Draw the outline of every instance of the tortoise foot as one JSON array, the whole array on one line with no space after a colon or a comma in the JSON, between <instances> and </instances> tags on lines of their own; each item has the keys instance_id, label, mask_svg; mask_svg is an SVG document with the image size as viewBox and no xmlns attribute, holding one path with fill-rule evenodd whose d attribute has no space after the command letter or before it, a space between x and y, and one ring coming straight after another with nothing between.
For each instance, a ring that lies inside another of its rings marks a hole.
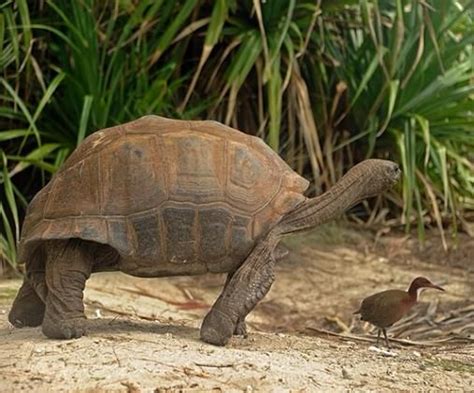
<instances>
[{"instance_id":1,"label":"tortoise foot","mask_svg":"<svg viewBox=\"0 0 474 393\"><path fill-rule=\"evenodd\" d=\"M54 320L47 318L43 321L42 328L43 333L49 338L58 339L66 339L79 338L86 334L86 320L85 316L80 318L76 318L61 320Z\"/></svg>"},{"instance_id":2,"label":"tortoise foot","mask_svg":"<svg viewBox=\"0 0 474 393\"><path fill-rule=\"evenodd\" d=\"M232 336L235 330L235 325L230 317L219 311L215 309L211 309L204 319L201 327L200 336L203 341L213 345L222 346L226 345L229 340Z\"/></svg>"},{"instance_id":3,"label":"tortoise foot","mask_svg":"<svg viewBox=\"0 0 474 393\"><path fill-rule=\"evenodd\" d=\"M17 295L8 316L8 319L11 324L18 328L27 327L35 327L41 325L44 317L45 309L45 305L41 299L38 296L28 281L24 281L24 282Z\"/></svg>"},{"instance_id":4,"label":"tortoise foot","mask_svg":"<svg viewBox=\"0 0 474 393\"><path fill-rule=\"evenodd\" d=\"M12 308L8 316L9 322L14 326L18 328L29 327L36 327L41 325L43 320L44 314L44 304L40 304L37 309L33 309L29 307L22 308L17 306L13 307Z\"/></svg>"}]
</instances>

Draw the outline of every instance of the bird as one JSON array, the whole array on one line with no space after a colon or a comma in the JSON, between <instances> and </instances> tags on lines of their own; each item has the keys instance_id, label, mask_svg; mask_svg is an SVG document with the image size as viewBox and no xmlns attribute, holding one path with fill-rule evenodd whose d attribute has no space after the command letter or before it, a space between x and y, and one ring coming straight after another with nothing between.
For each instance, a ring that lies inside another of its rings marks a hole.
<instances>
[{"instance_id":1,"label":"bird","mask_svg":"<svg viewBox=\"0 0 474 393\"><path fill-rule=\"evenodd\" d=\"M389 343L387 336L386 329L402 318L417 302L421 290L425 288L431 288L444 291L442 287L434 284L428 279L424 277L417 277L410 284L408 291L399 290L395 289L383 291L372 295L363 300L359 309L353 314L361 314L361 320L366 321L378 328L377 346L379 342L381 332L383 332L387 348L391 349Z\"/></svg>"}]
</instances>

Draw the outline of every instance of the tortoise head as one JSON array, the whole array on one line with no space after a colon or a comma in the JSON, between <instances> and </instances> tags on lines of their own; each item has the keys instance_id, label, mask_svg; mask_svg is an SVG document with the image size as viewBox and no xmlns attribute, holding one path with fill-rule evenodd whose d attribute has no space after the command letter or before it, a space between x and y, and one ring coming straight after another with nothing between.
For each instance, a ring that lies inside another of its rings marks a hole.
<instances>
[{"instance_id":1,"label":"tortoise head","mask_svg":"<svg viewBox=\"0 0 474 393\"><path fill-rule=\"evenodd\" d=\"M368 159L351 168L344 177L348 178L352 184L352 187L355 187L355 192L358 196L358 201L378 195L392 187L399 179L401 174L401 170L397 164L391 161L379 159Z\"/></svg>"}]
</instances>

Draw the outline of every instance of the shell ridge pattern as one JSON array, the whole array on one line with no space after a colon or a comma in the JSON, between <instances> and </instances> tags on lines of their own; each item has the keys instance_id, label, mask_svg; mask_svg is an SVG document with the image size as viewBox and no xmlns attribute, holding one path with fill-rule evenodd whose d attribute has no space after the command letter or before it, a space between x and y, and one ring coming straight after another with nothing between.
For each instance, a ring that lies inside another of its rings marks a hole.
<instances>
[{"instance_id":1,"label":"shell ridge pattern","mask_svg":"<svg viewBox=\"0 0 474 393\"><path fill-rule=\"evenodd\" d=\"M220 201L225 202L222 184L222 173L221 169L224 153L222 150L222 137L200 132L195 132L188 130L184 130L174 134L165 140L168 148L167 152L172 158L174 165L171 166L170 171L172 189L171 200L194 201L198 204L215 201Z\"/></svg>"},{"instance_id":2,"label":"shell ridge pattern","mask_svg":"<svg viewBox=\"0 0 474 393\"><path fill-rule=\"evenodd\" d=\"M158 222L159 238L159 245L162 257L166 256L168 251L167 238L167 229L165 224L163 215L161 207L165 204L170 202L170 194L171 190L169 174L170 163L168 154L165 153L163 147L164 147L162 134L155 134L155 143L156 151L160 158L162 164L164 168L163 173L162 180L163 180L162 184L164 189L165 197L161 204L154 209L157 211Z\"/></svg>"},{"instance_id":3,"label":"shell ridge pattern","mask_svg":"<svg viewBox=\"0 0 474 393\"><path fill-rule=\"evenodd\" d=\"M273 180L277 180L278 184L272 186L273 192L270 193L265 200L260 202L251 212L254 215L259 213L267 207L275 198L281 191L282 185L283 173L278 173L278 176L273 176ZM264 165L266 157L262 153L261 149L256 148L251 142L251 147L255 150L259 157L259 165ZM233 143L233 152L229 151L227 155L230 157L232 154L232 152L235 157L238 153L238 149L245 146L241 143ZM241 184L232 177L228 180L230 184L236 184L236 186L240 188ZM228 196L230 200L239 200L239 198L234 195L230 194ZM239 169L239 173L243 171L243 168L239 168L236 162L234 162L234 166ZM271 171L267 171L266 175L272 175ZM244 155L248 153L248 150L244 150ZM244 202L248 201L248 197L242 201ZM228 173L231 173L231 168L229 168ZM229 185L225 188L229 191ZM255 179L256 183L260 179ZM253 201L253 205L258 202ZM263 181L267 179L261 179Z\"/></svg>"},{"instance_id":4,"label":"shell ridge pattern","mask_svg":"<svg viewBox=\"0 0 474 393\"><path fill-rule=\"evenodd\" d=\"M196 263L214 272L234 267L243 260L260 236L280 219L295 203L298 191L296 174L260 139L219 123L210 121L187 122L148 116L129 123L100 131L78 150L43 190L31 215L22 243L26 253L33 249L27 242L58 238L77 237L110 245L130 261L124 263L143 268L143 273L154 264L170 263L182 266Z\"/></svg>"},{"instance_id":5,"label":"shell ridge pattern","mask_svg":"<svg viewBox=\"0 0 474 393\"><path fill-rule=\"evenodd\" d=\"M125 134L123 125L116 125L118 126L111 127L93 132L83 141L83 144L78 146L80 149L82 145L85 147L91 145L87 151L83 152L76 149L71 155L68 160L73 162L69 166L73 166L82 161L87 160L90 156L101 153L104 150L112 143L117 140L123 137ZM82 153L81 157L76 163L74 160L75 158L74 153ZM60 173L64 170L68 169L69 165L67 168L63 166L57 173ZM102 142L107 139L112 140L107 144L103 144ZM114 133L118 134L117 137L113 138L112 137Z\"/></svg>"},{"instance_id":6,"label":"shell ridge pattern","mask_svg":"<svg viewBox=\"0 0 474 393\"><path fill-rule=\"evenodd\" d=\"M97 174L98 184L101 185L103 181L102 174L102 154L98 153L100 154L97 154L97 170L96 168ZM98 196L99 212L101 216L103 213L103 202L104 204L103 187L98 186Z\"/></svg>"},{"instance_id":7,"label":"shell ridge pattern","mask_svg":"<svg viewBox=\"0 0 474 393\"><path fill-rule=\"evenodd\" d=\"M170 192L170 181L168 176L170 164L168 155L164 154L163 150L162 135L155 135L154 140L154 148L155 152L160 158L161 163L164 168L161 168L162 176L162 183L163 189L162 191L165 195L164 200L163 198L162 204L169 200Z\"/></svg>"},{"instance_id":8,"label":"shell ridge pattern","mask_svg":"<svg viewBox=\"0 0 474 393\"><path fill-rule=\"evenodd\" d=\"M223 137L223 150L224 154L223 171L224 174L223 179L223 185L224 199L229 200L228 190L227 186L229 179L229 156L228 151L229 147L229 143L227 139ZM230 254L232 251L232 241L233 229L235 225L235 216L236 214L231 207L231 218L227 226L225 236L225 242L226 254ZM206 265L209 271L210 269L210 265L207 260ZM251 221L251 216L247 218Z\"/></svg>"},{"instance_id":9,"label":"shell ridge pattern","mask_svg":"<svg viewBox=\"0 0 474 393\"><path fill-rule=\"evenodd\" d=\"M143 210L129 214L119 214L115 215L111 214L103 214L105 215L97 214L73 215L65 215L59 218L54 217L52 218L44 218L44 221L51 221L51 222L63 220L67 220L77 218L87 218L110 219L123 219L123 220L147 213L152 213L163 208L166 205L180 207L178 206L201 208L212 208L216 207L219 208L230 209L233 213L249 218L254 214L250 212L249 216L224 202L220 201L205 203L199 203L199 204L187 201L165 200L160 205L149 209Z\"/></svg>"}]
</instances>

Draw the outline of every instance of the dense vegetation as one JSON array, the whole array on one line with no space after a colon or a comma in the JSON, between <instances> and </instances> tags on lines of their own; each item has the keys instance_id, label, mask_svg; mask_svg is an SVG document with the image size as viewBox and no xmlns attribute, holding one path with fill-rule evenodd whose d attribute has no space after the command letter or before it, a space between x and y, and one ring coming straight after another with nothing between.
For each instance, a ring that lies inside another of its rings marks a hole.
<instances>
[{"instance_id":1,"label":"dense vegetation","mask_svg":"<svg viewBox=\"0 0 474 393\"><path fill-rule=\"evenodd\" d=\"M314 194L330 187L352 163L368 157L389 157L401 163L404 175L399 189L374 203L367 212L370 220L385 217L388 205L403 225L417 224L421 236L426 225L437 225L442 231L448 222L454 231L465 210L474 208L474 88L473 83L474 1L434 0L329 0L325 1L193 0L168 1L158 0L56 0L33 2L20 0L4 2L0 7L0 186L1 210L0 257L16 265L15 245L27 203L84 137L96 130L147 114L158 114L178 118L213 118L264 138L289 164L312 181Z\"/></svg>"}]
</instances>

